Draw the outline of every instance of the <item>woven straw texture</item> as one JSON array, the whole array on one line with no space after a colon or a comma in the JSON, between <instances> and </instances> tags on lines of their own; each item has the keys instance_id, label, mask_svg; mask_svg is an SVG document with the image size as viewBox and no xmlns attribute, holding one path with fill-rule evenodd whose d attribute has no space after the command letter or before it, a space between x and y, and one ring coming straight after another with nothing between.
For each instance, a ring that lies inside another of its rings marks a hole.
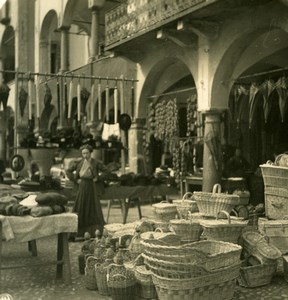
<instances>
[{"instance_id":1,"label":"woven straw texture","mask_svg":"<svg viewBox=\"0 0 288 300\"><path fill-rule=\"evenodd\" d=\"M280 219L287 218L288 216L288 188L287 190L288 185L284 190L284 188L274 187L267 186L266 188L265 186L265 213L268 218L273 219Z\"/></svg>"},{"instance_id":2,"label":"woven straw texture","mask_svg":"<svg viewBox=\"0 0 288 300\"><path fill-rule=\"evenodd\" d=\"M283 167L277 166L270 164L262 164L264 165L260 165L263 177L265 188L270 187L287 188L288 184L288 167Z\"/></svg>"},{"instance_id":3,"label":"woven straw texture","mask_svg":"<svg viewBox=\"0 0 288 300\"><path fill-rule=\"evenodd\" d=\"M240 199L238 195L229 194L221 193L221 187L219 184L215 184L213 188L213 192L212 193L204 192L196 192L196 190L193 194L200 212L201 213L205 216L216 217L219 211L223 210L228 212L229 214L235 206L239 205L240 201Z\"/></svg>"}]
</instances>

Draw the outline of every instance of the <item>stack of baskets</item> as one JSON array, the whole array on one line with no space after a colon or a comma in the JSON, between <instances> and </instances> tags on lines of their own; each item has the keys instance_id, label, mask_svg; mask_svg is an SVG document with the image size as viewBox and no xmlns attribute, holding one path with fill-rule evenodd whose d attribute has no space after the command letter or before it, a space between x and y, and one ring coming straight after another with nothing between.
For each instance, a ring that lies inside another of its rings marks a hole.
<instances>
[{"instance_id":1,"label":"stack of baskets","mask_svg":"<svg viewBox=\"0 0 288 300\"><path fill-rule=\"evenodd\" d=\"M244 227L248 225L248 220L244 220L240 218L235 217L231 217L226 211L219 211L216 219L204 219L199 222L203 228L203 234L207 240L213 240L224 241L238 244L237 243ZM227 220L220 219L218 218L220 214L224 214L227 218Z\"/></svg>"},{"instance_id":2,"label":"stack of baskets","mask_svg":"<svg viewBox=\"0 0 288 300\"><path fill-rule=\"evenodd\" d=\"M154 215L157 221L158 220L164 222L169 222L169 220L174 219L177 214L177 212L176 205L174 204L169 203L165 201L161 201L160 203L153 204L152 206L154 210Z\"/></svg>"},{"instance_id":3,"label":"stack of baskets","mask_svg":"<svg viewBox=\"0 0 288 300\"><path fill-rule=\"evenodd\" d=\"M242 240L244 251L243 251L245 258L240 269L240 275L238 281L241 286L248 287L254 287L259 286L266 285L270 283L275 272L277 267L277 260L283 255L276 247L269 245L265 239L262 235L255 231L246 231L242 236Z\"/></svg>"},{"instance_id":4,"label":"stack of baskets","mask_svg":"<svg viewBox=\"0 0 288 300\"><path fill-rule=\"evenodd\" d=\"M234 292L236 279L239 275L241 246L230 243L218 241L202 241L176 246L163 245L153 239L148 241L142 241L145 250L143 255L146 266L152 273L152 279L156 289L159 300L194 300L231 299Z\"/></svg>"},{"instance_id":5,"label":"stack of baskets","mask_svg":"<svg viewBox=\"0 0 288 300\"><path fill-rule=\"evenodd\" d=\"M212 193L206 192L195 191L193 194L196 201L200 213L207 217L217 217L218 212L223 210L230 214L234 207L240 204L240 199L239 195L231 194L221 193L221 184L214 184Z\"/></svg>"}]
</instances>

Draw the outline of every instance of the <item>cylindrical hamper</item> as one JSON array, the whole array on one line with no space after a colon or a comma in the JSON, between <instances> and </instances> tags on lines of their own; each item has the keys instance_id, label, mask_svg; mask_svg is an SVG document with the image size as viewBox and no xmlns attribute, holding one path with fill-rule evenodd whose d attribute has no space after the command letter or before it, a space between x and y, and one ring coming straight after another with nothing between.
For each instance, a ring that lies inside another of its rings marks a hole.
<instances>
[{"instance_id":1,"label":"cylindrical hamper","mask_svg":"<svg viewBox=\"0 0 288 300\"><path fill-rule=\"evenodd\" d=\"M213 220L210 219L206 220L201 220L200 225L204 228L203 234L207 240L215 240L228 242L237 244L242 231L245 226L247 226L248 220L241 220L237 218L231 216L225 211L220 211L217 216L217 219ZM227 220L218 219L220 213L226 215Z\"/></svg>"},{"instance_id":2,"label":"cylindrical hamper","mask_svg":"<svg viewBox=\"0 0 288 300\"><path fill-rule=\"evenodd\" d=\"M230 300L233 296L235 289L236 279L239 275L239 271L240 265L229 266L225 268L219 269L219 271L212 274L196 277L188 279L172 279L159 276L153 274L152 276L153 282L155 285L159 300L213 300L217 299L226 300Z\"/></svg>"},{"instance_id":3,"label":"cylindrical hamper","mask_svg":"<svg viewBox=\"0 0 288 300\"><path fill-rule=\"evenodd\" d=\"M270 164L267 163L265 164L260 165L264 181L265 188L270 187L287 188L288 184L288 167L283 167Z\"/></svg>"},{"instance_id":4,"label":"cylindrical hamper","mask_svg":"<svg viewBox=\"0 0 288 300\"><path fill-rule=\"evenodd\" d=\"M170 230L180 236L181 236L181 241L184 242L190 242L199 241L201 234L203 230L201 225L199 221L195 221L183 219L175 219L169 221L170 225Z\"/></svg>"},{"instance_id":5,"label":"cylindrical hamper","mask_svg":"<svg viewBox=\"0 0 288 300\"><path fill-rule=\"evenodd\" d=\"M229 212L227 213L231 213L232 209L240 203L240 199L238 195L229 194L221 193L221 188L220 184L215 184L213 188L213 192L212 193L206 192L196 192L196 190L193 194L200 212L201 213L205 216L214 217L216 217L219 211L223 210Z\"/></svg>"},{"instance_id":6,"label":"cylindrical hamper","mask_svg":"<svg viewBox=\"0 0 288 300\"><path fill-rule=\"evenodd\" d=\"M161 221L166 222L172 219L174 219L177 214L177 212L176 205L174 204L169 203L165 201L161 201L160 203L152 204L152 206L154 210L154 214L156 218L157 219Z\"/></svg>"},{"instance_id":7,"label":"cylindrical hamper","mask_svg":"<svg viewBox=\"0 0 288 300\"><path fill-rule=\"evenodd\" d=\"M140 297L142 298L140 299L156 299L157 295L155 287L152 280L152 273L151 271L147 269L145 265L139 265L141 266L136 266L135 271L135 277L137 282L136 287L136 295Z\"/></svg>"},{"instance_id":8,"label":"cylindrical hamper","mask_svg":"<svg viewBox=\"0 0 288 300\"><path fill-rule=\"evenodd\" d=\"M128 300L135 299L135 285L136 283L134 274L126 269L124 265L112 264L108 266L107 275L107 283L112 300Z\"/></svg>"}]
</instances>

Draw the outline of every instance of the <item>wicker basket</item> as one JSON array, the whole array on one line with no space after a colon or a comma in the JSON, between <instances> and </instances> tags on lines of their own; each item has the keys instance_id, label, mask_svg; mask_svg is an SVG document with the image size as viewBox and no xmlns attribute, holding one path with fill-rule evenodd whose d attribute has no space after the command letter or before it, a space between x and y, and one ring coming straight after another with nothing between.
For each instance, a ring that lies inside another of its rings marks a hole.
<instances>
[{"instance_id":1,"label":"wicker basket","mask_svg":"<svg viewBox=\"0 0 288 300\"><path fill-rule=\"evenodd\" d=\"M113 263L113 259L106 259L104 263L100 264L98 262L95 266L95 271L96 281L99 293L101 295L109 296L110 295L109 290L107 283L107 274L108 266Z\"/></svg>"},{"instance_id":2,"label":"wicker basket","mask_svg":"<svg viewBox=\"0 0 288 300\"><path fill-rule=\"evenodd\" d=\"M169 221L164 221L166 222L155 220L153 226L154 226L154 230L159 229L160 229L164 232L170 232L169 225Z\"/></svg>"},{"instance_id":3,"label":"wicker basket","mask_svg":"<svg viewBox=\"0 0 288 300\"><path fill-rule=\"evenodd\" d=\"M182 219L175 219L169 221L170 225L170 231L175 232L175 234L181 236L181 241L190 242L199 241L201 235L203 230L199 222L190 220Z\"/></svg>"},{"instance_id":4,"label":"wicker basket","mask_svg":"<svg viewBox=\"0 0 288 300\"><path fill-rule=\"evenodd\" d=\"M107 270L107 283L110 295L111 295L112 300L130 300L135 298L135 287L136 281L133 273L132 273L125 268L124 265L112 264L110 264Z\"/></svg>"},{"instance_id":5,"label":"wicker basket","mask_svg":"<svg viewBox=\"0 0 288 300\"><path fill-rule=\"evenodd\" d=\"M204 230L203 234L207 240L215 240L228 242L237 244L242 231L243 227L247 226L248 220L239 220L238 218L232 217L225 211L220 211L217 216L217 220L202 220L200 223ZM225 215L227 217L227 221L218 219L220 213Z\"/></svg>"},{"instance_id":6,"label":"wicker basket","mask_svg":"<svg viewBox=\"0 0 288 300\"><path fill-rule=\"evenodd\" d=\"M136 266L135 271L135 277L137 282L136 287L136 295L142 298L143 299L153 299L157 298L157 295L155 287L152 280L152 273L151 271L147 269L145 265L139 265L141 266Z\"/></svg>"},{"instance_id":7,"label":"wicker basket","mask_svg":"<svg viewBox=\"0 0 288 300\"><path fill-rule=\"evenodd\" d=\"M212 300L216 299L227 300L232 298L235 289L236 279L238 277L240 265L239 264L235 266L222 269L214 274L211 274L188 279L175 279L165 278L158 276L154 274L152 276L153 282L155 285L159 300Z\"/></svg>"},{"instance_id":8,"label":"wicker basket","mask_svg":"<svg viewBox=\"0 0 288 300\"><path fill-rule=\"evenodd\" d=\"M176 208L179 216L180 218L187 219L188 215L188 212L194 213L199 211L198 208L197 203L195 200L191 200L193 199L193 194L190 192L188 192L184 194L183 198L179 200L178 199L172 200L173 204L176 204Z\"/></svg>"},{"instance_id":9,"label":"wicker basket","mask_svg":"<svg viewBox=\"0 0 288 300\"><path fill-rule=\"evenodd\" d=\"M96 256L87 255L86 261L85 272L85 286L87 289L96 290L97 290L96 276L95 273L95 266L97 263L101 263L102 261L101 259L94 257Z\"/></svg>"},{"instance_id":10,"label":"wicker basket","mask_svg":"<svg viewBox=\"0 0 288 300\"><path fill-rule=\"evenodd\" d=\"M275 273L277 268L277 264L276 263L272 264L265 264L247 265L247 260L245 260L242 264L239 275L238 280L239 285L245 287L257 287L270 284L273 276Z\"/></svg>"},{"instance_id":11,"label":"wicker basket","mask_svg":"<svg viewBox=\"0 0 288 300\"><path fill-rule=\"evenodd\" d=\"M152 240L148 241L144 241L140 242L145 246L145 254L157 259L169 261L177 263L188 263L192 264L199 265L210 271L215 269L237 264L240 262L240 256L242 247L236 244L219 241L203 241L195 242L178 246L166 246L160 245L156 243Z\"/></svg>"},{"instance_id":12,"label":"wicker basket","mask_svg":"<svg viewBox=\"0 0 288 300\"><path fill-rule=\"evenodd\" d=\"M287 188L288 184L288 167L283 167L270 164L266 163L267 164L260 165L264 181L265 188L270 187Z\"/></svg>"},{"instance_id":13,"label":"wicker basket","mask_svg":"<svg viewBox=\"0 0 288 300\"><path fill-rule=\"evenodd\" d=\"M176 205L174 204L169 203L165 201L161 201L160 203L152 204L152 206L154 210L154 214L156 218L157 219L161 221L167 222L172 219L174 219L177 214L177 212Z\"/></svg>"},{"instance_id":14,"label":"wicker basket","mask_svg":"<svg viewBox=\"0 0 288 300\"><path fill-rule=\"evenodd\" d=\"M266 217L270 218L271 219L280 219L287 218L288 216L288 188L270 187L265 187L265 211Z\"/></svg>"},{"instance_id":15,"label":"wicker basket","mask_svg":"<svg viewBox=\"0 0 288 300\"><path fill-rule=\"evenodd\" d=\"M269 245L265 238L260 234L258 232L252 231L247 231L242 234L243 246L245 251L250 255L254 256L263 264L274 264L276 260L280 258L282 254L275 246L271 245Z\"/></svg>"},{"instance_id":16,"label":"wicker basket","mask_svg":"<svg viewBox=\"0 0 288 300\"><path fill-rule=\"evenodd\" d=\"M196 192L196 190L193 194L198 206L200 213L201 213L205 216L216 217L219 211L223 210L228 212L229 214L235 206L239 205L240 201L240 199L238 195L228 194L221 193L221 185L219 184L215 184L213 188L213 192L212 193L204 192Z\"/></svg>"}]
</instances>

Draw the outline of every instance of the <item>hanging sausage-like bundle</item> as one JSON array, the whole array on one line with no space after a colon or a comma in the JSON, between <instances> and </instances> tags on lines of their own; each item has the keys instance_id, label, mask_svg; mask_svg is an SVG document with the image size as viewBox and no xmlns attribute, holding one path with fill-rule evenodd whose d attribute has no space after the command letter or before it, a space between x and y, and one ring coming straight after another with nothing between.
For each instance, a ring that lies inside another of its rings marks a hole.
<instances>
[{"instance_id":1,"label":"hanging sausage-like bundle","mask_svg":"<svg viewBox=\"0 0 288 300\"><path fill-rule=\"evenodd\" d=\"M19 101L20 115L22 119L24 115L24 113L25 107L27 102L28 94L22 86L19 93Z\"/></svg>"},{"instance_id":2,"label":"hanging sausage-like bundle","mask_svg":"<svg viewBox=\"0 0 288 300\"><path fill-rule=\"evenodd\" d=\"M2 83L0 86L0 103L2 102L4 110L7 108L7 104L9 95L10 89L6 83Z\"/></svg>"}]
</instances>

